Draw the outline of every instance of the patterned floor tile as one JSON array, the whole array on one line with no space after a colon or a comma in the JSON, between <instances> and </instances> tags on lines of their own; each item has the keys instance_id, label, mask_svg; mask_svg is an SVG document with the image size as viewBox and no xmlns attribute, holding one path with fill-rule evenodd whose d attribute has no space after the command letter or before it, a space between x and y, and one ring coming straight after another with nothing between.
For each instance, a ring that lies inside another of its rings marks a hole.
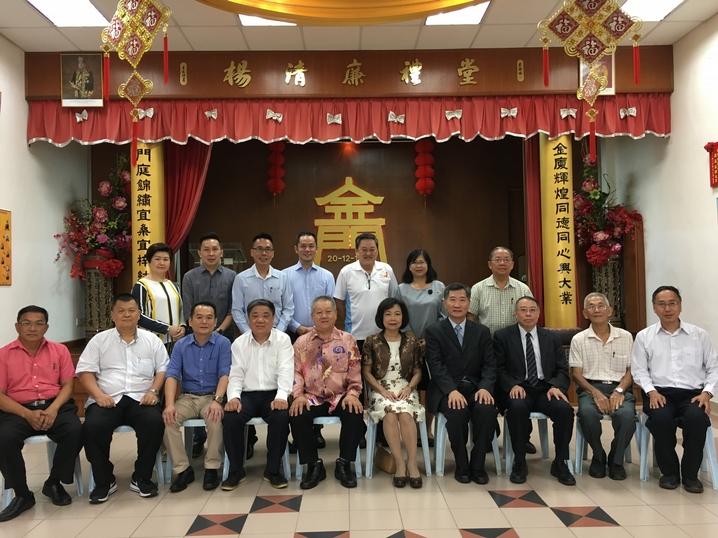
<instances>
[{"instance_id":1,"label":"patterned floor tile","mask_svg":"<svg viewBox=\"0 0 718 538\"><path fill-rule=\"evenodd\" d=\"M187 532L186 536L203 536L226 535L232 535L241 533L248 514L208 514L206 515L198 515Z\"/></svg>"},{"instance_id":2,"label":"patterned floor tile","mask_svg":"<svg viewBox=\"0 0 718 538\"><path fill-rule=\"evenodd\" d=\"M272 495L270 496L257 496L250 510L250 513L270 513L293 512L299 512L301 504L302 495Z\"/></svg>"},{"instance_id":3,"label":"patterned floor tile","mask_svg":"<svg viewBox=\"0 0 718 538\"><path fill-rule=\"evenodd\" d=\"M477 537L482 538L519 538L519 536L513 528L488 528L486 529L462 529L460 530L462 538L473 538Z\"/></svg>"},{"instance_id":4,"label":"patterned floor tile","mask_svg":"<svg viewBox=\"0 0 718 538\"><path fill-rule=\"evenodd\" d=\"M388 538L425 538L424 536L410 531L403 530L393 534L387 537Z\"/></svg>"},{"instance_id":5,"label":"patterned floor tile","mask_svg":"<svg viewBox=\"0 0 718 538\"><path fill-rule=\"evenodd\" d=\"M586 507L552 507L551 509L562 522L568 527L599 527L618 526L618 523L614 520L602 509L596 506L588 506Z\"/></svg>"},{"instance_id":6,"label":"patterned floor tile","mask_svg":"<svg viewBox=\"0 0 718 538\"><path fill-rule=\"evenodd\" d=\"M300 533L298 532L294 534L294 538L349 538L350 534L349 531L320 531L318 532L304 532Z\"/></svg>"},{"instance_id":7,"label":"patterned floor tile","mask_svg":"<svg viewBox=\"0 0 718 538\"><path fill-rule=\"evenodd\" d=\"M523 508L546 507L547 505L534 490L494 490L489 492L495 503L501 508Z\"/></svg>"}]
</instances>

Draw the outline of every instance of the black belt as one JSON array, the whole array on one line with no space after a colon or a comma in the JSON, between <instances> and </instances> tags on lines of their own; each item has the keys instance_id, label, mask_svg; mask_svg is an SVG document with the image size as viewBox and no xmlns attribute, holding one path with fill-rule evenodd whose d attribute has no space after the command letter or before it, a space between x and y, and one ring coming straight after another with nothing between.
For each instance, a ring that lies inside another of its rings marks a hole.
<instances>
[{"instance_id":1,"label":"black belt","mask_svg":"<svg viewBox=\"0 0 718 538\"><path fill-rule=\"evenodd\" d=\"M591 383L598 384L604 384L609 385L614 384L618 384L621 382L619 381L599 380L587 380Z\"/></svg>"},{"instance_id":2,"label":"black belt","mask_svg":"<svg viewBox=\"0 0 718 538\"><path fill-rule=\"evenodd\" d=\"M50 399L37 400L21 404L25 407L31 409L36 409L50 405L54 401L55 397Z\"/></svg>"},{"instance_id":3,"label":"black belt","mask_svg":"<svg viewBox=\"0 0 718 538\"><path fill-rule=\"evenodd\" d=\"M200 397L203 396L214 395L215 393L215 391L212 391L208 392L185 392L185 394L193 395L196 396Z\"/></svg>"}]
</instances>

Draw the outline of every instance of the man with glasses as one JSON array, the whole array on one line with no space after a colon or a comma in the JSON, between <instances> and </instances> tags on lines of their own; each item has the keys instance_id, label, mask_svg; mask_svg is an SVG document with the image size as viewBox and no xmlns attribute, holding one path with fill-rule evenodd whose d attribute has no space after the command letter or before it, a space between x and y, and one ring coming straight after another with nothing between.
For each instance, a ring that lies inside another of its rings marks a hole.
<instances>
[{"instance_id":1,"label":"man with glasses","mask_svg":"<svg viewBox=\"0 0 718 538\"><path fill-rule=\"evenodd\" d=\"M709 416L712 399L718 379L718 358L707 331L680 319L682 299L678 289L672 286L660 286L652 294L653 309L660 321L638 332L632 351L631 368L635 382L641 386L644 404L643 410L648 416L647 426L654 438L655 456L662 475L659 482L660 488L675 489L682 482L684 490L691 493L703 493L703 485L696 475L701 466L707 430L711 423ZM676 429L679 424L683 430L683 455L680 462L675 451L676 439Z\"/></svg>"},{"instance_id":2,"label":"man with glasses","mask_svg":"<svg viewBox=\"0 0 718 538\"><path fill-rule=\"evenodd\" d=\"M571 341L569 363L572 376L577 385L578 399L578 419L584 436L592 450L593 455L588 474L595 478L605 478L607 466L609 478L621 481L627 477L623 463L625 450L629 448L635 429L635 412L630 365L631 350L633 339L628 331L613 326L608 322L613 312L606 295L593 291L584 298L583 316L591 322L589 328L576 334ZM601 421L604 415L610 415L614 432L608 459L601 443L602 426Z\"/></svg>"},{"instance_id":3,"label":"man with glasses","mask_svg":"<svg viewBox=\"0 0 718 538\"><path fill-rule=\"evenodd\" d=\"M292 288L286 274L270 266L274 256L273 237L267 233L259 233L252 240L252 245L250 254L255 264L240 273L235 277L232 289L232 316L240 332L245 333L250 330L247 315L247 306L255 300L264 299L271 301L275 307L273 322L273 327L282 332L286 333L294 314L294 306ZM254 426L248 426L247 459L252 458L257 438Z\"/></svg>"},{"instance_id":4,"label":"man with glasses","mask_svg":"<svg viewBox=\"0 0 718 538\"><path fill-rule=\"evenodd\" d=\"M11 503L0 513L0 522L10 521L35 505L35 499L27 484L25 463L22 454L25 439L34 435L47 435L57 446L49 476L42 488L42 492L57 506L70 505L71 498L61 483L72 483L76 459L82 444L82 427L76 413L76 408L72 399L74 369L68 349L62 344L47 340L44 336L48 329L48 310L31 304L18 311L16 327L18 338L0 349L0 470L5 480L5 488L14 490L15 496Z\"/></svg>"}]
</instances>

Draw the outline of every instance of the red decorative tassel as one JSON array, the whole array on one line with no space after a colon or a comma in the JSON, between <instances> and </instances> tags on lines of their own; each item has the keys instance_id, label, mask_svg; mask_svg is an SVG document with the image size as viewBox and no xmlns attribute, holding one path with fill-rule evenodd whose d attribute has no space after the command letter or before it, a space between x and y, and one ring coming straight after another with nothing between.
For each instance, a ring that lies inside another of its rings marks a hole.
<instances>
[{"instance_id":1,"label":"red decorative tassel","mask_svg":"<svg viewBox=\"0 0 718 538\"><path fill-rule=\"evenodd\" d=\"M591 162L596 162L597 155L596 142L596 121L589 121L589 158Z\"/></svg>"},{"instance_id":2,"label":"red decorative tassel","mask_svg":"<svg viewBox=\"0 0 718 538\"><path fill-rule=\"evenodd\" d=\"M163 81L165 85L168 84L169 78L169 64L168 41L168 37L166 31L163 38Z\"/></svg>"},{"instance_id":3,"label":"red decorative tassel","mask_svg":"<svg viewBox=\"0 0 718 538\"><path fill-rule=\"evenodd\" d=\"M133 119L132 127L131 150L131 164L134 169L137 163L137 149L138 127L138 123L137 119Z\"/></svg>"},{"instance_id":4,"label":"red decorative tassel","mask_svg":"<svg viewBox=\"0 0 718 538\"><path fill-rule=\"evenodd\" d=\"M106 105L109 101L109 91L110 83L109 85L110 77L110 56L108 52L105 52L103 58L103 78L102 82L103 88L103 99Z\"/></svg>"},{"instance_id":5,"label":"red decorative tassel","mask_svg":"<svg viewBox=\"0 0 718 538\"><path fill-rule=\"evenodd\" d=\"M542 60L543 70L543 83L545 87L549 86L550 67L549 64L549 49L546 45L543 48Z\"/></svg>"},{"instance_id":6,"label":"red decorative tassel","mask_svg":"<svg viewBox=\"0 0 718 538\"><path fill-rule=\"evenodd\" d=\"M634 42L633 47L633 77L635 86L640 84L640 51L638 43Z\"/></svg>"}]
</instances>

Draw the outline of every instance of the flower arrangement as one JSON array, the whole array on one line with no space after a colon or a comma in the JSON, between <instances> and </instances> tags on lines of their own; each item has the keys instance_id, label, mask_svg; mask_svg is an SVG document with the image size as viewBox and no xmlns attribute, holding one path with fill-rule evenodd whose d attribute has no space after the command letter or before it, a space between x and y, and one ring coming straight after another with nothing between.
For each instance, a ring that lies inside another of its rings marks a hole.
<instances>
[{"instance_id":1,"label":"flower arrangement","mask_svg":"<svg viewBox=\"0 0 718 538\"><path fill-rule=\"evenodd\" d=\"M68 214L64 218L65 231L54 236L60 242L56 262L64 254L72 259L70 277L84 279L88 256L99 256L100 260L91 265L99 270L106 278L116 278L124 267L123 262L115 257L121 252L129 250L131 243L130 205L128 198L130 191L130 174L126 157L120 155L117 160L116 168L107 179L100 182L97 191L99 195L96 200L82 199L73 203Z\"/></svg>"},{"instance_id":2,"label":"flower arrangement","mask_svg":"<svg viewBox=\"0 0 718 538\"><path fill-rule=\"evenodd\" d=\"M583 179L580 191L574 193L575 228L579 245L586 248L586 259L594 267L604 266L612 259L617 259L622 251L624 238L628 236L633 236L637 223L641 222L642 216L635 210L630 210L623 205L613 203L614 191L608 183L608 191L602 190L598 178L597 162L592 161L587 154L583 160Z\"/></svg>"}]
</instances>

